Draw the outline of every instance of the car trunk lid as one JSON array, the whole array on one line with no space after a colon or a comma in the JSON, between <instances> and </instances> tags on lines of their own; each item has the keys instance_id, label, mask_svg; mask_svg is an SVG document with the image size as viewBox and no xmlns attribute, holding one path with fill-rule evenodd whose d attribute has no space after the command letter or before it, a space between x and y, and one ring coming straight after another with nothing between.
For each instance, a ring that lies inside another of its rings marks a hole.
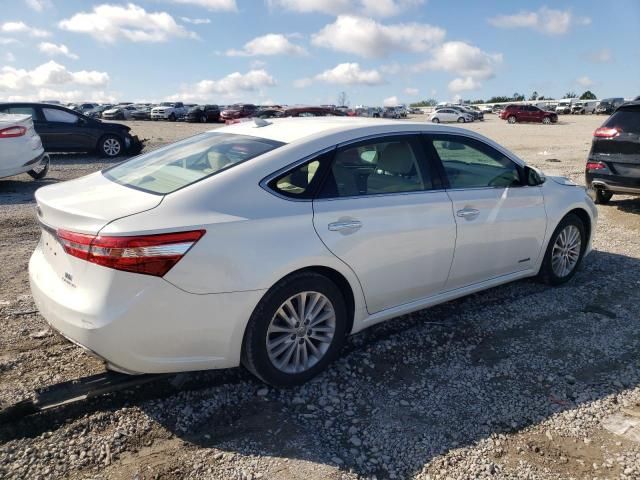
<instances>
[{"instance_id":1,"label":"car trunk lid","mask_svg":"<svg viewBox=\"0 0 640 480\"><path fill-rule=\"evenodd\" d=\"M106 225L114 220L154 208L161 203L163 196L152 194L121 185L108 179L100 171L90 175L74 180L45 187L37 190L36 195L37 209L39 221L50 228L56 229L60 228L80 233L96 234Z\"/></svg>"}]
</instances>

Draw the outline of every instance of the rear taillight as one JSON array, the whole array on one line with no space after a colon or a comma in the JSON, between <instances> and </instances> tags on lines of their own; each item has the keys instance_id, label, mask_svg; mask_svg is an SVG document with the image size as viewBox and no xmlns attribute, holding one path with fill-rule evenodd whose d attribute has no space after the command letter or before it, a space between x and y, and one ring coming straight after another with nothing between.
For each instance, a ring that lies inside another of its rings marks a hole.
<instances>
[{"instance_id":1,"label":"rear taillight","mask_svg":"<svg viewBox=\"0 0 640 480\"><path fill-rule=\"evenodd\" d=\"M12 126L4 129L0 129L0 139L5 138L10 138L19 137L25 135L27 131L27 128L20 126Z\"/></svg>"},{"instance_id":2,"label":"rear taillight","mask_svg":"<svg viewBox=\"0 0 640 480\"><path fill-rule=\"evenodd\" d=\"M594 137L603 138L614 138L618 136L621 132L621 130L617 128L601 127L597 129L596 129L594 133Z\"/></svg>"},{"instance_id":3,"label":"rear taillight","mask_svg":"<svg viewBox=\"0 0 640 480\"><path fill-rule=\"evenodd\" d=\"M76 233L64 230L58 230L57 235L66 253L70 255L106 267L136 273L163 277L193 246L205 233L205 230L200 230L153 235L135 236L96 236Z\"/></svg>"},{"instance_id":4,"label":"rear taillight","mask_svg":"<svg viewBox=\"0 0 640 480\"><path fill-rule=\"evenodd\" d=\"M602 162L587 161L586 168L588 170L602 170L607 169L607 165Z\"/></svg>"}]
</instances>

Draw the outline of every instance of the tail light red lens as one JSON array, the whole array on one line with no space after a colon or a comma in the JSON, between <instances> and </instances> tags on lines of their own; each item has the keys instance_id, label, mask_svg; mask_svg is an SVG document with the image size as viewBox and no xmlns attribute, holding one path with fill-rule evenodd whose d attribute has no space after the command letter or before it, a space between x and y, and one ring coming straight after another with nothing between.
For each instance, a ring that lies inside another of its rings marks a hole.
<instances>
[{"instance_id":1,"label":"tail light red lens","mask_svg":"<svg viewBox=\"0 0 640 480\"><path fill-rule=\"evenodd\" d=\"M153 235L137 236L96 236L77 233L64 230L58 230L57 235L66 253L72 256L106 267L125 271L162 277L186 254L205 233L205 230L200 230Z\"/></svg>"},{"instance_id":2,"label":"tail light red lens","mask_svg":"<svg viewBox=\"0 0 640 480\"><path fill-rule=\"evenodd\" d=\"M607 165L601 162L596 162L588 161L586 165L587 170L600 170L607 169Z\"/></svg>"},{"instance_id":3,"label":"tail light red lens","mask_svg":"<svg viewBox=\"0 0 640 480\"><path fill-rule=\"evenodd\" d=\"M617 128L603 127L599 127L601 128L596 129L594 133L594 137L603 138L614 138L618 136L621 132L621 130Z\"/></svg>"},{"instance_id":4,"label":"tail light red lens","mask_svg":"<svg viewBox=\"0 0 640 480\"><path fill-rule=\"evenodd\" d=\"M13 138L22 136L26 134L27 128L20 126L12 126L4 129L0 129L0 139L5 138Z\"/></svg>"}]
</instances>

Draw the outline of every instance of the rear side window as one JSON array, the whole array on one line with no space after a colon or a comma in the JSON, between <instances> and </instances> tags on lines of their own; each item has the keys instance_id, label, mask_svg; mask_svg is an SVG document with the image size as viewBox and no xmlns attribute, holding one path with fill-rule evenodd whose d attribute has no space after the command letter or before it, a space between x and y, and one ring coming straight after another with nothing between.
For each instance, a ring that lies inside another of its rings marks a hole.
<instances>
[{"instance_id":1,"label":"rear side window","mask_svg":"<svg viewBox=\"0 0 640 480\"><path fill-rule=\"evenodd\" d=\"M34 120L37 118L36 115L34 108L30 107L10 107L2 110L3 112L11 114L19 114L30 115Z\"/></svg>"},{"instance_id":2,"label":"rear side window","mask_svg":"<svg viewBox=\"0 0 640 480\"><path fill-rule=\"evenodd\" d=\"M640 134L640 109L636 110L619 110L609 117L603 126L611 128L617 128L623 132L628 133Z\"/></svg>"},{"instance_id":3,"label":"rear side window","mask_svg":"<svg viewBox=\"0 0 640 480\"><path fill-rule=\"evenodd\" d=\"M339 149L336 154L326 178L320 197L327 198L346 197L423 191L433 188L430 175L423 161L424 157L420 143L416 137L390 137L378 139Z\"/></svg>"},{"instance_id":4,"label":"rear side window","mask_svg":"<svg viewBox=\"0 0 640 480\"><path fill-rule=\"evenodd\" d=\"M283 143L257 137L224 133L207 132L134 158L103 171L106 177L120 184L155 194L168 194L243 162L263 154L283 145Z\"/></svg>"}]
</instances>

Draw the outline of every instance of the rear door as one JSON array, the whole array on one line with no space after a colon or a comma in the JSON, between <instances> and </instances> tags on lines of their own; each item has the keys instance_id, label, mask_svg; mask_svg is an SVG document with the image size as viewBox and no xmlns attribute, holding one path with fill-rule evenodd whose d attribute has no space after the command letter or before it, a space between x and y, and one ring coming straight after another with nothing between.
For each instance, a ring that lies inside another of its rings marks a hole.
<instances>
[{"instance_id":1,"label":"rear door","mask_svg":"<svg viewBox=\"0 0 640 480\"><path fill-rule=\"evenodd\" d=\"M358 277L364 291L368 312L373 313L421 299L442 292L452 263L456 231L450 199L442 188L439 179L427 162L419 135L389 135L341 146L337 150L320 193L313 203L315 229L327 248L350 267Z\"/></svg>"},{"instance_id":2,"label":"rear door","mask_svg":"<svg viewBox=\"0 0 640 480\"><path fill-rule=\"evenodd\" d=\"M482 141L461 135L440 134L427 136L428 146L439 159L448 183L447 192L452 201L457 229L457 236L454 260L446 286L447 290L464 287L502 276L533 268L540 254L546 229L546 215L542 193L540 187L523 186L521 167L497 150Z\"/></svg>"}]
</instances>

